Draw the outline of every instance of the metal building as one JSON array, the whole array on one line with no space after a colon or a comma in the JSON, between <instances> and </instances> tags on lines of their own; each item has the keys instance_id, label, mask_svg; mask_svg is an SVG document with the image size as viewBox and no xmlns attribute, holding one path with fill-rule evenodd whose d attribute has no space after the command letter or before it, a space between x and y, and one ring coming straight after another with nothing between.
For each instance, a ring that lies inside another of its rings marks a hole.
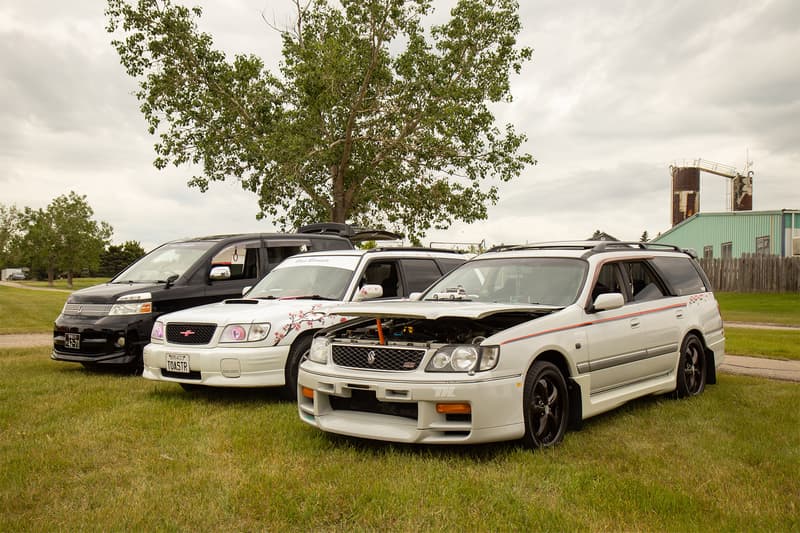
<instances>
[{"instance_id":1,"label":"metal building","mask_svg":"<svg viewBox=\"0 0 800 533\"><path fill-rule=\"evenodd\" d=\"M800 256L800 210L791 210L786 209L777 211L746 211L707 213L696 213L650 241L656 243L671 244L695 250L699 256L713 258L740 257L744 254L759 254L783 256Z\"/></svg>"}]
</instances>

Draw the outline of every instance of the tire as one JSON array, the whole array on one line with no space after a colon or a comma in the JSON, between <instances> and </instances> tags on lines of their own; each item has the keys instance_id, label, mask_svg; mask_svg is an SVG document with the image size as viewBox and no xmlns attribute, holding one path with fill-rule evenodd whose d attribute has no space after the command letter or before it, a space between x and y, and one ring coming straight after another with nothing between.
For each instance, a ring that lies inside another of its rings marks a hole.
<instances>
[{"instance_id":1,"label":"tire","mask_svg":"<svg viewBox=\"0 0 800 533\"><path fill-rule=\"evenodd\" d=\"M705 387L707 376L707 360L703 345L699 338L693 334L689 334L684 340L681 346L676 383L676 396L680 398L696 396L702 393Z\"/></svg>"},{"instance_id":2,"label":"tire","mask_svg":"<svg viewBox=\"0 0 800 533\"><path fill-rule=\"evenodd\" d=\"M285 370L285 379L284 396L288 399L293 401L297 399L297 387L299 367L303 360L307 358L312 341L313 335L308 334L296 340L292 346L288 355Z\"/></svg>"},{"instance_id":3,"label":"tire","mask_svg":"<svg viewBox=\"0 0 800 533\"><path fill-rule=\"evenodd\" d=\"M184 391L191 392L202 390L203 390L205 386L200 384L188 383L179 383L179 384L183 389Z\"/></svg>"},{"instance_id":4,"label":"tire","mask_svg":"<svg viewBox=\"0 0 800 533\"><path fill-rule=\"evenodd\" d=\"M523 413L525 426L524 445L535 449L553 446L562 441L566 431L569 419L569 395L565 378L557 366L545 361L536 361L529 370L526 377L523 395Z\"/></svg>"}]
</instances>

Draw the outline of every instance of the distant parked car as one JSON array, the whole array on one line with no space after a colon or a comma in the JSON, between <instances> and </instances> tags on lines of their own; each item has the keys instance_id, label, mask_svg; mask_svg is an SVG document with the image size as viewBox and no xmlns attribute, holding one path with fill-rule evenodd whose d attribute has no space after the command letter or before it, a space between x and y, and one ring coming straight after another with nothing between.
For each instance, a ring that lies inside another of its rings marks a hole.
<instances>
[{"instance_id":1,"label":"distant parked car","mask_svg":"<svg viewBox=\"0 0 800 533\"><path fill-rule=\"evenodd\" d=\"M20 272L16 272L9 275L7 279L15 281L21 280L25 280L26 279L26 275L24 273Z\"/></svg>"},{"instance_id":2,"label":"distant parked car","mask_svg":"<svg viewBox=\"0 0 800 533\"><path fill-rule=\"evenodd\" d=\"M646 395L673 393L682 398L701 394L707 383L716 383L716 370L724 358L724 329L718 306L706 275L689 253L667 245L605 242L569 242L512 247L478 256L441 279L415 301L373 302L336 306L328 312L356 318L319 332L312 343L307 360L300 365L298 405L301 420L324 431L363 438L410 443L457 444L519 439L534 449L560 443L569 425Z\"/></svg>"},{"instance_id":3,"label":"distant parked car","mask_svg":"<svg viewBox=\"0 0 800 533\"><path fill-rule=\"evenodd\" d=\"M144 349L144 378L179 383L186 389L202 386L225 387L258 387L285 386L286 395L294 399L296 394L298 365L306 356L314 333L322 328L338 322L343 318L324 314L327 309L344 301L361 301L369 299L397 299L425 289L440 277L465 261L465 257L458 253L420 248L403 248L392 247L367 250L336 250L300 254L286 259L242 297L164 315L155 322L150 343Z\"/></svg>"}]
</instances>

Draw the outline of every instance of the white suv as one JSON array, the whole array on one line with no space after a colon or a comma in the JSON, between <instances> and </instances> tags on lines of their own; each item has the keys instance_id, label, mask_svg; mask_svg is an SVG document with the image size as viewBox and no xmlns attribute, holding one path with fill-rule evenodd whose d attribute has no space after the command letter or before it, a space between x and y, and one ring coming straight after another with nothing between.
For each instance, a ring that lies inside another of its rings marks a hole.
<instances>
[{"instance_id":1,"label":"white suv","mask_svg":"<svg viewBox=\"0 0 800 533\"><path fill-rule=\"evenodd\" d=\"M343 319L325 314L325 310L344 301L378 298L400 298L424 289L443 275L466 260L458 253L420 248L379 248L371 250L335 250L302 254L284 260L242 297L163 315L153 325L150 341L143 351L143 378L180 383L186 390L202 386L229 387L260 387L285 385L289 397L294 399L298 364L307 352L314 332Z\"/></svg>"},{"instance_id":2,"label":"white suv","mask_svg":"<svg viewBox=\"0 0 800 533\"><path fill-rule=\"evenodd\" d=\"M299 413L301 420L324 431L365 438L412 443L474 443L522 438L529 447L538 448L560 443L568 426L642 396L675 392L680 397L699 395L707 383L716 383L716 369L724 358L724 331L718 306L705 274L689 253L667 245L583 241L509 247L483 254L451 272L414 301L370 302L340 306L331 311L354 318L318 334L299 373Z\"/></svg>"}]
</instances>

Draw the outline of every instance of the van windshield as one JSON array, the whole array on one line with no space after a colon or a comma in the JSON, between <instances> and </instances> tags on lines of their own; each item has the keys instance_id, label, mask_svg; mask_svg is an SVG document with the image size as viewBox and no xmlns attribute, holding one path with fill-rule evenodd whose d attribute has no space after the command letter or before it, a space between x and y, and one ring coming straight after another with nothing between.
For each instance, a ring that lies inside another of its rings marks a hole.
<instances>
[{"instance_id":1,"label":"van windshield","mask_svg":"<svg viewBox=\"0 0 800 533\"><path fill-rule=\"evenodd\" d=\"M172 243L161 246L143 257L133 264L112 280L112 283L138 283L147 282L152 283L165 282L172 276L181 276L210 248L216 243L206 241L202 242Z\"/></svg>"}]
</instances>

